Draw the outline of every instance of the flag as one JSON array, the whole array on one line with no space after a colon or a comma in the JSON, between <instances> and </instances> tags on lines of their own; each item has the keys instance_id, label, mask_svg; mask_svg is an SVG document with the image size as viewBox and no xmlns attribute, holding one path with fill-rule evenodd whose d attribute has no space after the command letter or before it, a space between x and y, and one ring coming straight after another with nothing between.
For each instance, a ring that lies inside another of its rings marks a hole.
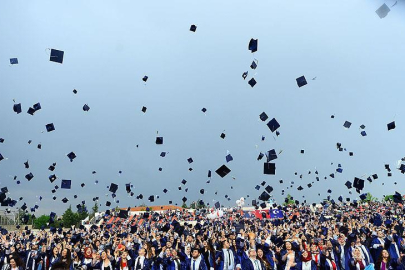
<instances>
[{"instance_id":1,"label":"flag","mask_svg":"<svg viewBox=\"0 0 405 270\"><path fill-rule=\"evenodd\" d=\"M270 218L283 218L284 216L284 214L282 210L275 209L271 209L270 211L269 209Z\"/></svg>"}]
</instances>

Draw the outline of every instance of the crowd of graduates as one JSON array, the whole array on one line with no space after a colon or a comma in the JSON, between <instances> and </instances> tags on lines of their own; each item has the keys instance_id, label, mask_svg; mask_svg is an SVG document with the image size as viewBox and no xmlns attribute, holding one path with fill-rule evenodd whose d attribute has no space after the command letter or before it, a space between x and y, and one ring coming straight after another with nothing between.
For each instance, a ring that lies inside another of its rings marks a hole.
<instances>
[{"instance_id":1,"label":"crowd of graduates","mask_svg":"<svg viewBox=\"0 0 405 270\"><path fill-rule=\"evenodd\" d=\"M164 270L274 270L324 270L405 269L405 239L403 209L401 204L372 202L364 205L326 204L318 208L311 207L307 205L284 207L284 218L273 219L253 217L247 218L240 210L228 211L221 217L209 220L207 211L199 211L195 221L184 221L182 211L167 211L163 213L150 213L151 217L141 224L111 224L103 223L86 228L82 226L68 230L58 229L32 231L26 230L5 231L1 229L0 264L2 270L51 270L55 269L120 270L137 270L141 269ZM106 216L106 221L112 216Z\"/></svg>"}]
</instances>

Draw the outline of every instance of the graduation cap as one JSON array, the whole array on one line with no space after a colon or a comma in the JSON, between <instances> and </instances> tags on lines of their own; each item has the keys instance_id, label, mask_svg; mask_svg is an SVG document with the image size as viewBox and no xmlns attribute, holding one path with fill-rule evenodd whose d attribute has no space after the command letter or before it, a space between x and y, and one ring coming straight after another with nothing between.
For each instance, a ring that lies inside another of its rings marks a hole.
<instances>
[{"instance_id":1,"label":"graduation cap","mask_svg":"<svg viewBox=\"0 0 405 270\"><path fill-rule=\"evenodd\" d=\"M271 149L273 150L269 150L266 155L267 159L267 162L269 162L273 160L277 159L277 154L275 150L276 149Z\"/></svg>"},{"instance_id":2,"label":"graduation cap","mask_svg":"<svg viewBox=\"0 0 405 270\"><path fill-rule=\"evenodd\" d=\"M259 116L260 120L262 121L266 121L268 118L267 114L264 112L262 112Z\"/></svg>"},{"instance_id":3,"label":"graduation cap","mask_svg":"<svg viewBox=\"0 0 405 270\"><path fill-rule=\"evenodd\" d=\"M339 196L338 199L340 202L343 202L343 200L342 196Z\"/></svg>"},{"instance_id":4,"label":"graduation cap","mask_svg":"<svg viewBox=\"0 0 405 270\"><path fill-rule=\"evenodd\" d=\"M52 184L57 178L58 177L54 174L52 175L51 176L50 174L49 179Z\"/></svg>"},{"instance_id":5,"label":"graduation cap","mask_svg":"<svg viewBox=\"0 0 405 270\"><path fill-rule=\"evenodd\" d=\"M61 183L61 188L64 189L71 189L71 180L62 180Z\"/></svg>"},{"instance_id":6,"label":"graduation cap","mask_svg":"<svg viewBox=\"0 0 405 270\"><path fill-rule=\"evenodd\" d=\"M18 64L18 58L10 58L10 63L11 65Z\"/></svg>"},{"instance_id":7,"label":"graduation cap","mask_svg":"<svg viewBox=\"0 0 405 270\"><path fill-rule=\"evenodd\" d=\"M352 188L352 183L349 181L348 180L345 184L349 190L350 189Z\"/></svg>"},{"instance_id":8,"label":"graduation cap","mask_svg":"<svg viewBox=\"0 0 405 270\"><path fill-rule=\"evenodd\" d=\"M145 82L148 80L148 76L145 76L141 79Z\"/></svg>"},{"instance_id":9,"label":"graduation cap","mask_svg":"<svg viewBox=\"0 0 405 270\"><path fill-rule=\"evenodd\" d=\"M187 160L189 164L193 163L193 159L191 157L187 159Z\"/></svg>"},{"instance_id":10,"label":"graduation cap","mask_svg":"<svg viewBox=\"0 0 405 270\"><path fill-rule=\"evenodd\" d=\"M83 107L83 111L87 111L86 112L90 110L90 108L86 103Z\"/></svg>"},{"instance_id":11,"label":"graduation cap","mask_svg":"<svg viewBox=\"0 0 405 270\"><path fill-rule=\"evenodd\" d=\"M41 109L41 106L39 102L35 104L34 103L33 108L36 112L37 111Z\"/></svg>"},{"instance_id":12,"label":"graduation cap","mask_svg":"<svg viewBox=\"0 0 405 270\"><path fill-rule=\"evenodd\" d=\"M48 170L53 171L55 170L56 163L53 163L53 164L49 166Z\"/></svg>"},{"instance_id":13,"label":"graduation cap","mask_svg":"<svg viewBox=\"0 0 405 270\"><path fill-rule=\"evenodd\" d=\"M67 154L68 159L69 157L70 162L72 162L76 157L75 153L73 152L69 152L71 153Z\"/></svg>"},{"instance_id":14,"label":"graduation cap","mask_svg":"<svg viewBox=\"0 0 405 270\"><path fill-rule=\"evenodd\" d=\"M3 160L4 160L4 158L0 152L0 161Z\"/></svg>"},{"instance_id":15,"label":"graduation cap","mask_svg":"<svg viewBox=\"0 0 405 270\"><path fill-rule=\"evenodd\" d=\"M109 189L110 192L115 193L116 193L117 189L118 189L118 185L114 183L111 183Z\"/></svg>"},{"instance_id":16,"label":"graduation cap","mask_svg":"<svg viewBox=\"0 0 405 270\"><path fill-rule=\"evenodd\" d=\"M304 187L300 186L296 189L300 191L304 189L302 188Z\"/></svg>"},{"instance_id":17,"label":"graduation cap","mask_svg":"<svg viewBox=\"0 0 405 270\"><path fill-rule=\"evenodd\" d=\"M25 177L28 181L32 180L33 177L34 179L34 175L32 173L28 173L30 174L25 175Z\"/></svg>"},{"instance_id":18,"label":"graduation cap","mask_svg":"<svg viewBox=\"0 0 405 270\"><path fill-rule=\"evenodd\" d=\"M126 184L126 189L127 193L130 193L131 191L131 185L130 184Z\"/></svg>"},{"instance_id":19,"label":"graduation cap","mask_svg":"<svg viewBox=\"0 0 405 270\"><path fill-rule=\"evenodd\" d=\"M159 144L163 144L163 137L156 137L156 144L161 145Z\"/></svg>"},{"instance_id":20,"label":"graduation cap","mask_svg":"<svg viewBox=\"0 0 405 270\"><path fill-rule=\"evenodd\" d=\"M221 133L220 137L223 139L227 136L226 135L225 133Z\"/></svg>"},{"instance_id":21,"label":"graduation cap","mask_svg":"<svg viewBox=\"0 0 405 270\"><path fill-rule=\"evenodd\" d=\"M396 192L394 192L396 193L392 196L395 203L401 203L403 202L402 195L400 193Z\"/></svg>"},{"instance_id":22,"label":"graduation cap","mask_svg":"<svg viewBox=\"0 0 405 270\"><path fill-rule=\"evenodd\" d=\"M266 162L265 164L264 162L264 166L263 173L266 174L271 175L275 175L276 167L275 168L275 163Z\"/></svg>"},{"instance_id":23,"label":"graduation cap","mask_svg":"<svg viewBox=\"0 0 405 270\"><path fill-rule=\"evenodd\" d=\"M260 152L257 158L257 160L261 160L264 156L264 154Z\"/></svg>"},{"instance_id":24,"label":"graduation cap","mask_svg":"<svg viewBox=\"0 0 405 270\"><path fill-rule=\"evenodd\" d=\"M197 28L197 26L193 24L193 25L190 26L190 30L191 32L195 32Z\"/></svg>"},{"instance_id":25,"label":"graduation cap","mask_svg":"<svg viewBox=\"0 0 405 270\"><path fill-rule=\"evenodd\" d=\"M301 87L306 85L307 83L306 78L305 80L305 76L302 76L296 79L296 81L298 86Z\"/></svg>"},{"instance_id":26,"label":"graduation cap","mask_svg":"<svg viewBox=\"0 0 405 270\"><path fill-rule=\"evenodd\" d=\"M258 45L258 39L254 39L252 38L249 42L248 49L253 53L257 51Z\"/></svg>"},{"instance_id":27,"label":"graduation cap","mask_svg":"<svg viewBox=\"0 0 405 270\"><path fill-rule=\"evenodd\" d=\"M13 111L17 113L18 114L22 112L21 103L17 103L19 104L14 104L13 107Z\"/></svg>"},{"instance_id":28,"label":"graduation cap","mask_svg":"<svg viewBox=\"0 0 405 270\"><path fill-rule=\"evenodd\" d=\"M61 200L63 203L67 203L69 201L66 197Z\"/></svg>"},{"instance_id":29,"label":"graduation cap","mask_svg":"<svg viewBox=\"0 0 405 270\"><path fill-rule=\"evenodd\" d=\"M364 187L364 180L360 179L356 177L354 179L353 186L354 188L355 186L356 190L362 190Z\"/></svg>"},{"instance_id":30,"label":"graduation cap","mask_svg":"<svg viewBox=\"0 0 405 270\"><path fill-rule=\"evenodd\" d=\"M187 198L185 197L182 198L183 203L185 203L187 200Z\"/></svg>"},{"instance_id":31,"label":"graduation cap","mask_svg":"<svg viewBox=\"0 0 405 270\"><path fill-rule=\"evenodd\" d=\"M76 94L77 94L78 91L75 89L73 89L73 93Z\"/></svg>"},{"instance_id":32,"label":"graduation cap","mask_svg":"<svg viewBox=\"0 0 405 270\"><path fill-rule=\"evenodd\" d=\"M42 145L40 144L38 144L37 147L38 149L42 149Z\"/></svg>"},{"instance_id":33,"label":"graduation cap","mask_svg":"<svg viewBox=\"0 0 405 270\"><path fill-rule=\"evenodd\" d=\"M111 202L109 201L107 201L106 204L107 207L111 206Z\"/></svg>"},{"instance_id":34,"label":"graduation cap","mask_svg":"<svg viewBox=\"0 0 405 270\"><path fill-rule=\"evenodd\" d=\"M366 131L361 131L361 135L363 136L367 136Z\"/></svg>"},{"instance_id":35,"label":"graduation cap","mask_svg":"<svg viewBox=\"0 0 405 270\"><path fill-rule=\"evenodd\" d=\"M33 115L34 115L35 111L36 110L31 107L30 106L27 112L28 114Z\"/></svg>"},{"instance_id":36,"label":"graduation cap","mask_svg":"<svg viewBox=\"0 0 405 270\"><path fill-rule=\"evenodd\" d=\"M264 189L269 193L271 193L273 190L273 188L269 185Z\"/></svg>"},{"instance_id":37,"label":"graduation cap","mask_svg":"<svg viewBox=\"0 0 405 270\"><path fill-rule=\"evenodd\" d=\"M367 194L365 193L364 193L360 195L360 199L363 200L365 200L367 198Z\"/></svg>"},{"instance_id":38,"label":"graduation cap","mask_svg":"<svg viewBox=\"0 0 405 270\"><path fill-rule=\"evenodd\" d=\"M222 165L221 167L216 170L216 173L222 178L224 177L232 171L225 165Z\"/></svg>"},{"instance_id":39,"label":"graduation cap","mask_svg":"<svg viewBox=\"0 0 405 270\"><path fill-rule=\"evenodd\" d=\"M259 195L259 200L264 201L266 201L270 199L270 195L265 191L264 190L260 196Z\"/></svg>"},{"instance_id":40,"label":"graduation cap","mask_svg":"<svg viewBox=\"0 0 405 270\"><path fill-rule=\"evenodd\" d=\"M274 117L273 119L268 122L267 125L271 131L272 132L276 131L280 126L280 125Z\"/></svg>"},{"instance_id":41,"label":"graduation cap","mask_svg":"<svg viewBox=\"0 0 405 270\"><path fill-rule=\"evenodd\" d=\"M221 206L219 202L216 202L214 206L215 206L216 209L220 208Z\"/></svg>"},{"instance_id":42,"label":"graduation cap","mask_svg":"<svg viewBox=\"0 0 405 270\"><path fill-rule=\"evenodd\" d=\"M395 129L396 125L395 126L395 121L392 122L387 124L388 132L390 130Z\"/></svg>"},{"instance_id":43,"label":"graduation cap","mask_svg":"<svg viewBox=\"0 0 405 270\"><path fill-rule=\"evenodd\" d=\"M29 165L28 159L25 163L24 161L24 165L27 170L30 166Z\"/></svg>"},{"instance_id":44,"label":"graduation cap","mask_svg":"<svg viewBox=\"0 0 405 270\"><path fill-rule=\"evenodd\" d=\"M148 200L151 202L154 202L154 195L150 195L152 196L149 196Z\"/></svg>"},{"instance_id":45,"label":"graduation cap","mask_svg":"<svg viewBox=\"0 0 405 270\"><path fill-rule=\"evenodd\" d=\"M55 49L51 49L50 60L50 61L60 63L62 64L64 55L64 51L57 50Z\"/></svg>"},{"instance_id":46,"label":"graduation cap","mask_svg":"<svg viewBox=\"0 0 405 270\"><path fill-rule=\"evenodd\" d=\"M184 178L181 182L184 186L187 182Z\"/></svg>"},{"instance_id":47,"label":"graduation cap","mask_svg":"<svg viewBox=\"0 0 405 270\"><path fill-rule=\"evenodd\" d=\"M146 113L147 109L147 107L143 106L141 110L143 113Z\"/></svg>"},{"instance_id":48,"label":"graduation cap","mask_svg":"<svg viewBox=\"0 0 405 270\"><path fill-rule=\"evenodd\" d=\"M251 78L248 82L249 85L253 88L257 83L255 79L253 78Z\"/></svg>"},{"instance_id":49,"label":"graduation cap","mask_svg":"<svg viewBox=\"0 0 405 270\"><path fill-rule=\"evenodd\" d=\"M386 17L390 11L390 8L384 3L383 5L379 7L376 11L377 14L380 18L381 19Z\"/></svg>"},{"instance_id":50,"label":"graduation cap","mask_svg":"<svg viewBox=\"0 0 405 270\"><path fill-rule=\"evenodd\" d=\"M55 130L54 124L52 123L48 124L47 123L46 128L47 132L50 132Z\"/></svg>"},{"instance_id":51,"label":"graduation cap","mask_svg":"<svg viewBox=\"0 0 405 270\"><path fill-rule=\"evenodd\" d=\"M226 157L226 162L229 162L233 160L233 158L229 153Z\"/></svg>"},{"instance_id":52,"label":"graduation cap","mask_svg":"<svg viewBox=\"0 0 405 270\"><path fill-rule=\"evenodd\" d=\"M245 80L246 79L248 75L248 71L244 72L243 71L242 78Z\"/></svg>"},{"instance_id":53,"label":"graduation cap","mask_svg":"<svg viewBox=\"0 0 405 270\"><path fill-rule=\"evenodd\" d=\"M54 218L56 217L56 213L52 212L51 211L50 216L49 222L50 224L54 223Z\"/></svg>"},{"instance_id":54,"label":"graduation cap","mask_svg":"<svg viewBox=\"0 0 405 270\"><path fill-rule=\"evenodd\" d=\"M252 64L250 66L250 68L255 69L257 68L257 60L252 61Z\"/></svg>"},{"instance_id":55,"label":"graduation cap","mask_svg":"<svg viewBox=\"0 0 405 270\"><path fill-rule=\"evenodd\" d=\"M352 123L348 121L345 121L345 122L343 126L348 129L348 127L349 129Z\"/></svg>"}]
</instances>

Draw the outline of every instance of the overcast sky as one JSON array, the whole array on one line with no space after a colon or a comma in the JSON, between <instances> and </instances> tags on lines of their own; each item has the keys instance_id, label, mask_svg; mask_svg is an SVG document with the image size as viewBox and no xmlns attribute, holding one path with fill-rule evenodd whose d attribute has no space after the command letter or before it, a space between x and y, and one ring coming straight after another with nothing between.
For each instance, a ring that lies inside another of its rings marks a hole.
<instances>
[{"instance_id":1,"label":"overcast sky","mask_svg":"<svg viewBox=\"0 0 405 270\"><path fill-rule=\"evenodd\" d=\"M36 215L48 214L51 210L61 214L71 203L73 207L84 199L90 208L96 195L104 210L106 201L111 201L113 206L162 205L172 201L181 205L184 196L190 201L201 199L212 205L216 201L232 207L241 196L249 203L263 192L254 189L264 180L274 188L272 195L280 204L288 193L300 201L317 202L329 195L336 200L341 195L355 199L360 195L353 190L351 196L344 183L358 177L365 179L374 173L380 177L371 183L366 181L364 190L377 197L403 190L405 177L396 168L397 161L405 156L403 141L405 129L404 121L405 1L400 1L383 20L374 11L384 3L380 0L304 1L212 1L95 1L37 1L7 0L0 3L0 31L2 38L0 45L0 137L5 139L0 146L0 153L7 159L0 161L0 187L8 186L10 198L22 198L29 208L39 204ZM270 150L282 151L276 161L276 175L263 175L263 160L257 161L258 154ZM50 48L65 51L63 64L48 61ZM72 179L72 190L50 191L63 179ZM279 137L269 130L266 124L273 117L281 124ZM214 171L225 163L232 171L221 179ZM253 54L247 49L250 38L259 39L258 51ZM112 182L119 185L116 204L107 188ZM48 167L57 162L55 173L59 179L50 184ZM29 107L38 102L43 108L32 116L26 113ZM295 79L304 75L309 83L299 89ZM23 112L17 115L13 110L13 99L22 105ZM127 196L125 183L133 184L134 197ZM395 120L397 128L387 132L387 123ZM78 156L72 163L65 155L72 151ZM44 126L53 122L56 130L48 133ZM383 164L390 164L393 175L389 178ZM259 116L264 111L270 118L265 122L260 121ZM254 58L259 62L256 71L249 67ZM164 138L163 145L155 145L156 135ZM19 64L10 66L9 59L17 56ZM253 89L247 83L253 76L257 82ZM150 195L158 195L153 204L146 200ZM24 177L31 171L35 177L29 182ZM226 164L225 156L230 153L234 160ZM212 170L211 182L206 184L208 170ZM198 27L195 33L188 31L192 23ZM343 127L345 120L353 124L348 130ZM336 150L337 141L348 151ZM90 112L82 111L83 104L90 105ZM360 135L362 123L368 136ZM244 81L241 74L249 70L248 78ZM25 170L24 163L28 159L31 168ZM66 205L60 202L65 196L70 200ZM340 163L344 172L335 173ZM315 170L319 172L320 182L315 179ZM143 201L134 198L140 194L144 195ZM14 175L22 182L18 185L13 179ZM390 7L396 2L390 0L385 3ZM149 77L146 83L141 80L145 75ZM190 157L195 161L190 164L186 161ZM181 184L182 179L188 180L185 186ZM143 106L147 107L146 114L141 111ZM39 142L43 149L36 149ZM296 190L301 185L305 190Z\"/></svg>"}]
</instances>

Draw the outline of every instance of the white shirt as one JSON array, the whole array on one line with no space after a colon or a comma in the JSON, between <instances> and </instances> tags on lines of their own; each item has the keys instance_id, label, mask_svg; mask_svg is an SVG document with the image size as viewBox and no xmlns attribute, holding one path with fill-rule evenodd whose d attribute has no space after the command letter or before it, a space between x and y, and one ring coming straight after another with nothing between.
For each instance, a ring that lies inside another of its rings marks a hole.
<instances>
[{"instance_id":1,"label":"white shirt","mask_svg":"<svg viewBox=\"0 0 405 270\"><path fill-rule=\"evenodd\" d=\"M262 270L260 261L257 259L253 260L255 259L249 258L253 265L254 269L255 270Z\"/></svg>"},{"instance_id":2,"label":"white shirt","mask_svg":"<svg viewBox=\"0 0 405 270\"><path fill-rule=\"evenodd\" d=\"M197 259L191 258L190 265L190 270L198 270L199 268L199 267L201 260L201 254ZM193 268L194 262L195 260L195 268Z\"/></svg>"},{"instance_id":3,"label":"white shirt","mask_svg":"<svg viewBox=\"0 0 405 270\"><path fill-rule=\"evenodd\" d=\"M139 263L141 267L142 270L144 266L144 261L145 257L141 256L138 256L136 260L135 261L134 270L138 269L137 268L138 260L139 262Z\"/></svg>"},{"instance_id":4,"label":"white shirt","mask_svg":"<svg viewBox=\"0 0 405 270\"><path fill-rule=\"evenodd\" d=\"M312 260L306 262L302 262L302 270L311 270L311 264Z\"/></svg>"},{"instance_id":5,"label":"white shirt","mask_svg":"<svg viewBox=\"0 0 405 270\"><path fill-rule=\"evenodd\" d=\"M231 250L227 249L223 249L224 261L224 265L223 269L225 270L234 269L234 259L233 252Z\"/></svg>"}]
</instances>

